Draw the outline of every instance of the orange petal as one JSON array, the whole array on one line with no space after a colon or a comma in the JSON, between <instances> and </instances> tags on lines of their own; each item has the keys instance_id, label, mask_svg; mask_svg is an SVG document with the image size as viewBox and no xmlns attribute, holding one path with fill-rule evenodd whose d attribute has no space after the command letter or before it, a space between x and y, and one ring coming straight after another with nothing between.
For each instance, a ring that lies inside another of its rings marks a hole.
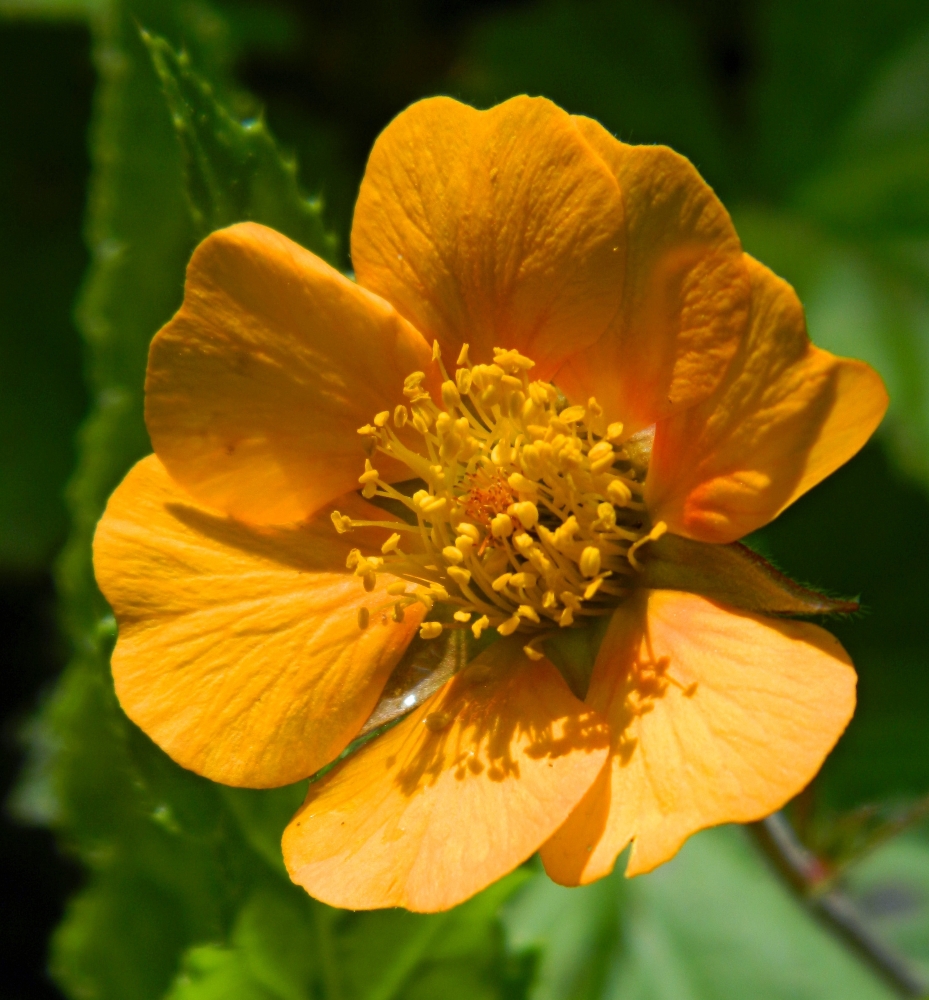
<instances>
[{"instance_id":1,"label":"orange petal","mask_svg":"<svg viewBox=\"0 0 929 1000\"><path fill-rule=\"evenodd\" d=\"M865 363L837 357L813 346L808 340L802 308L792 288L760 264L746 256L752 280L752 306L749 333L715 395L694 408L657 425L646 487L646 500L654 520L664 520L672 532L700 540L723 543L733 541L766 524L792 502L853 456L871 436L886 410L887 395L880 377Z\"/></svg>"},{"instance_id":2,"label":"orange petal","mask_svg":"<svg viewBox=\"0 0 929 1000\"><path fill-rule=\"evenodd\" d=\"M403 378L414 370L426 370L432 355L424 340L387 303L354 284L318 258L273 230L246 222L211 234L196 250L188 268L184 302L178 314L156 335L151 347L146 388L146 420L154 448L172 476L198 500L235 517L259 523L286 523L302 519L348 491L356 488L365 460L357 428L402 400ZM381 471L389 479L392 468L385 458Z\"/></svg>"},{"instance_id":3,"label":"orange petal","mask_svg":"<svg viewBox=\"0 0 929 1000\"><path fill-rule=\"evenodd\" d=\"M622 200L614 177L582 138L569 116L547 100L522 96L482 112L445 97L420 101L398 116L379 137L371 153L357 203L352 232L352 257L359 283L387 299L429 339L437 338L452 363L463 341L470 343L472 361L490 362L494 346L517 348L538 362L533 377L548 378L570 353L595 341L617 310L621 291L624 253Z\"/></svg>"},{"instance_id":4,"label":"orange petal","mask_svg":"<svg viewBox=\"0 0 929 1000\"><path fill-rule=\"evenodd\" d=\"M601 770L607 754L608 734L602 720L574 697L550 662L527 660L517 641L499 640L403 722L368 745L310 787L308 798L283 835L284 858L292 879L329 905L358 909L399 906L424 913L447 909L466 899L524 861L558 828Z\"/></svg>"},{"instance_id":5,"label":"orange petal","mask_svg":"<svg viewBox=\"0 0 929 1000\"><path fill-rule=\"evenodd\" d=\"M855 675L847 655L833 636L814 625L732 611L698 596L670 591L641 591L615 612L594 669L587 702L607 717L614 735L610 765L570 818L541 852L551 878L568 885L588 882L610 873L619 852L633 839L627 875L643 873L671 858L691 833L716 824L754 821L779 808L811 780L849 721L855 706Z\"/></svg>"},{"instance_id":6,"label":"orange petal","mask_svg":"<svg viewBox=\"0 0 929 1000\"><path fill-rule=\"evenodd\" d=\"M621 420L630 434L708 397L720 380L745 331L748 317L749 283L738 237L724 207L688 160L663 146L632 146L618 141L597 123L585 118L576 118L578 128L615 175L625 200L627 259L622 306L607 331L593 346L572 358L556 377L559 385L572 400L583 403L592 395L603 405L610 420Z\"/></svg>"},{"instance_id":7,"label":"orange petal","mask_svg":"<svg viewBox=\"0 0 929 1000\"><path fill-rule=\"evenodd\" d=\"M139 461L111 498L95 535L94 564L98 581L119 622L119 638L111 661L118 697L128 716L178 763L212 779L237 786L266 787L287 784L311 774L338 755L359 730L376 703L384 683L411 638L421 616L410 609L403 624L382 624L376 613L365 632L358 627L357 612L362 605L374 611L384 599L383 584L370 593L344 568L349 546L379 541L384 533L372 528L338 536L327 514L294 528L257 528L214 515L198 506L173 482L156 456ZM355 517L385 516L352 494L340 501L343 512Z\"/></svg>"}]
</instances>

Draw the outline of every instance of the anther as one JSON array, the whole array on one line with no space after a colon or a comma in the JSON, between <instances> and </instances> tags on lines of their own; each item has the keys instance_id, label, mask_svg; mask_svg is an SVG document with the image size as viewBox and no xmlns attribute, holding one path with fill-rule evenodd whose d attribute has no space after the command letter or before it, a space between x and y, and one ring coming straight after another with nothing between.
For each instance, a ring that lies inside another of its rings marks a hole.
<instances>
[{"instance_id":1,"label":"anther","mask_svg":"<svg viewBox=\"0 0 929 1000\"><path fill-rule=\"evenodd\" d=\"M464 556L460 549L455 546L447 546L442 549L442 554L448 564L457 565L463 561Z\"/></svg>"},{"instance_id":2,"label":"anther","mask_svg":"<svg viewBox=\"0 0 929 1000\"><path fill-rule=\"evenodd\" d=\"M472 385L472 374L470 370L466 368L459 368L456 372L456 383L457 389L461 396L469 395Z\"/></svg>"},{"instance_id":3,"label":"anther","mask_svg":"<svg viewBox=\"0 0 929 1000\"><path fill-rule=\"evenodd\" d=\"M490 624L489 618L484 614L483 616L473 623L471 627L473 636L476 640L480 639L482 633Z\"/></svg>"},{"instance_id":4,"label":"anther","mask_svg":"<svg viewBox=\"0 0 929 1000\"><path fill-rule=\"evenodd\" d=\"M358 477L358 482L364 485L375 482L380 478L379 473L372 465L370 459L365 459L365 471L362 475Z\"/></svg>"},{"instance_id":5,"label":"anther","mask_svg":"<svg viewBox=\"0 0 929 1000\"><path fill-rule=\"evenodd\" d=\"M598 547L592 546L588 546L583 549L579 562L579 567L583 575L587 577L594 577L599 573L601 564L601 553Z\"/></svg>"},{"instance_id":6,"label":"anther","mask_svg":"<svg viewBox=\"0 0 929 1000\"><path fill-rule=\"evenodd\" d=\"M403 404L399 404L394 411L394 424L399 428L404 427L408 421L409 417L407 409Z\"/></svg>"},{"instance_id":7,"label":"anther","mask_svg":"<svg viewBox=\"0 0 929 1000\"><path fill-rule=\"evenodd\" d=\"M461 610L455 612L453 616L454 620L463 623L469 622L472 616L472 612Z\"/></svg>"},{"instance_id":8,"label":"anther","mask_svg":"<svg viewBox=\"0 0 929 1000\"><path fill-rule=\"evenodd\" d=\"M439 622L432 621L428 622L423 622L420 627L419 634L422 639L431 639L436 638L443 632L443 625Z\"/></svg>"},{"instance_id":9,"label":"anther","mask_svg":"<svg viewBox=\"0 0 929 1000\"><path fill-rule=\"evenodd\" d=\"M583 419L586 412L586 408L582 406L572 406L565 409L559 413L558 418L563 422L567 424L575 423Z\"/></svg>"},{"instance_id":10,"label":"anther","mask_svg":"<svg viewBox=\"0 0 929 1000\"><path fill-rule=\"evenodd\" d=\"M377 428L383 428L386 424L390 416L390 412L387 410L377 413L373 420L374 426Z\"/></svg>"},{"instance_id":11,"label":"anther","mask_svg":"<svg viewBox=\"0 0 929 1000\"><path fill-rule=\"evenodd\" d=\"M465 342L461 348L456 362L457 366L469 366L470 364L468 354L469 345Z\"/></svg>"},{"instance_id":12,"label":"anther","mask_svg":"<svg viewBox=\"0 0 929 1000\"><path fill-rule=\"evenodd\" d=\"M381 552L386 555L397 551L401 537L399 533L394 533L381 545Z\"/></svg>"},{"instance_id":13,"label":"anther","mask_svg":"<svg viewBox=\"0 0 929 1000\"><path fill-rule=\"evenodd\" d=\"M452 565L447 568L447 572L450 578L456 582L461 587L466 587L470 584L471 578L471 572L461 567Z\"/></svg>"},{"instance_id":14,"label":"anther","mask_svg":"<svg viewBox=\"0 0 929 1000\"><path fill-rule=\"evenodd\" d=\"M450 411L461 405L461 396L457 387L452 381L447 381L442 383L441 390L442 399L445 406Z\"/></svg>"},{"instance_id":15,"label":"anther","mask_svg":"<svg viewBox=\"0 0 929 1000\"><path fill-rule=\"evenodd\" d=\"M607 489L607 495L611 502L616 506L624 506L632 499L632 493L630 489L622 480L614 479L609 485Z\"/></svg>"},{"instance_id":16,"label":"anther","mask_svg":"<svg viewBox=\"0 0 929 1000\"><path fill-rule=\"evenodd\" d=\"M544 658L544 654L530 645L525 645L523 648L525 655L530 659L534 661L538 661Z\"/></svg>"},{"instance_id":17,"label":"anther","mask_svg":"<svg viewBox=\"0 0 929 1000\"><path fill-rule=\"evenodd\" d=\"M526 533L520 533L513 538L513 543L516 548L523 556L527 556L535 544L532 536Z\"/></svg>"},{"instance_id":18,"label":"anther","mask_svg":"<svg viewBox=\"0 0 929 1000\"><path fill-rule=\"evenodd\" d=\"M522 525L527 530L532 529L539 522L539 513L538 509L534 503L530 501L523 501L514 505L514 513Z\"/></svg>"},{"instance_id":19,"label":"anther","mask_svg":"<svg viewBox=\"0 0 929 1000\"><path fill-rule=\"evenodd\" d=\"M460 535L455 541L455 547L461 552L463 557L466 557L470 555L474 545L474 540L468 535Z\"/></svg>"},{"instance_id":20,"label":"anther","mask_svg":"<svg viewBox=\"0 0 929 1000\"><path fill-rule=\"evenodd\" d=\"M611 441L616 441L621 438L623 431L623 424L620 422L613 422L608 425L606 434L606 438Z\"/></svg>"},{"instance_id":21,"label":"anther","mask_svg":"<svg viewBox=\"0 0 929 1000\"><path fill-rule=\"evenodd\" d=\"M406 594L407 588L407 584L403 581L396 581L389 584L386 588L387 594L393 596L401 596Z\"/></svg>"},{"instance_id":22,"label":"anther","mask_svg":"<svg viewBox=\"0 0 929 1000\"><path fill-rule=\"evenodd\" d=\"M502 636L508 636L515 632L519 626L521 620L518 614L513 614L512 616L496 626L498 633Z\"/></svg>"},{"instance_id":23,"label":"anther","mask_svg":"<svg viewBox=\"0 0 929 1000\"><path fill-rule=\"evenodd\" d=\"M513 533L513 524L511 518L506 514L501 513L496 515L491 521L491 530L494 537L500 539L508 537Z\"/></svg>"},{"instance_id":24,"label":"anther","mask_svg":"<svg viewBox=\"0 0 929 1000\"><path fill-rule=\"evenodd\" d=\"M353 527L351 518L336 511L332 511L331 518L336 530L339 534L343 534L352 531Z\"/></svg>"},{"instance_id":25,"label":"anther","mask_svg":"<svg viewBox=\"0 0 929 1000\"><path fill-rule=\"evenodd\" d=\"M364 630L368 627L370 620L370 613L368 607L359 607L357 614L357 620L359 629Z\"/></svg>"}]
</instances>

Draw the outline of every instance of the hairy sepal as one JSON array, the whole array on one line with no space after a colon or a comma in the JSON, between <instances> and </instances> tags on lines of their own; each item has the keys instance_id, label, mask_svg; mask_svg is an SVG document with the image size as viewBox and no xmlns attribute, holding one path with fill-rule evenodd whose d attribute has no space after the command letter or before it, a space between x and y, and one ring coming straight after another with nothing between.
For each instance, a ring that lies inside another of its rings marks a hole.
<instances>
[{"instance_id":1,"label":"hairy sepal","mask_svg":"<svg viewBox=\"0 0 929 1000\"><path fill-rule=\"evenodd\" d=\"M668 589L698 594L728 606L773 616L796 617L853 613L860 607L857 601L836 599L796 583L743 543L713 544L696 541L669 533L646 546L640 558L644 565L639 584L647 589Z\"/></svg>"}]
</instances>

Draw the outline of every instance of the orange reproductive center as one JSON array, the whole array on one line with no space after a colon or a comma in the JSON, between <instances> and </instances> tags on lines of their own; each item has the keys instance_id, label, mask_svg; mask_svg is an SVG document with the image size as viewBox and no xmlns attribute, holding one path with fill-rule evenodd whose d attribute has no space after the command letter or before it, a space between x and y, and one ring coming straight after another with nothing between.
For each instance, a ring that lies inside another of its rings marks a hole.
<instances>
[{"instance_id":1,"label":"orange reproductive center","mask_svg":"<svg viewBox=\"0 0 929 1000\"><path fill-rule=\"evenodd\" d=\"M568 406L554 385L528 379L535 362L513 350L495 349L493 365L470 365L467 345L461 350L454 379L445 370L436 344L433 355L442 372L441 407L422 386L426 375L417 371L406 378L403 391L409 403L378 414L360 430L369 457L360 480L363 496L402 505L407 512L406 522L352 520L336 511L332 516L337 531L346 532L357 526L376 525L392 531L376 555L352 549L347 562L369 592L381 573L396 577L386 588L390 601L374 610L399 620L413 603L450 606L445 622L427 621L420 627L423 638L434 638L447 628L470 628L477 638L488 627L506 636L518 631L529 634L526 655L541 656L535 645L554 629L579 625L592 616L607 614L630 589L639 546L663 533L664 524L650 527L641 497L651 439L646 434L624 441L622 424L607 424L595 398L585 406ZM382 479L375 463L379 452L403 463L422 486L410 495ZM358 625L367 627L371 611L362 609Z\"/></svg>"}]
</instances>

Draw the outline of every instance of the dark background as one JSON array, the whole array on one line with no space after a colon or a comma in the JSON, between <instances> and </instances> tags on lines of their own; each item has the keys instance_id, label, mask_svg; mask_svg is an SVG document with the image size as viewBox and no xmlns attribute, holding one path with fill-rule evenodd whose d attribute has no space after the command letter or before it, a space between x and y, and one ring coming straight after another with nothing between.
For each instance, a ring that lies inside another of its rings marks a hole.
<instances>
[{"instance_id":1,"label":"dark background","mask_svg":"<svg viewBox=\"0 0 929 1000\"><path fill-rule=\"evenodd\" d=\"M928 14L919 3L785 5L786 15L772 15L770 4L721 0L573 5L604 31L572 30L572 3L544 5L527 0L386 0L350 3L278 1L259 5L223 4L241 38L236 79L263 103L273 132L299 155L304 183L327 201L327 220L346 248L352 207L368 150L384 123L413 100L438 91L487 104L521 90L545 93L571 110L591 114L630 141L666 141L692 157L726 203L803 206L801 177L808 164L828 162L842 143L826 126L842 119L876 65L917 35ZM0 634L0 707L4 716L0 795L7 800L23 761L19 736L69 654L56 626L54 560L68 530L65 488L75 457L75 436L88 404L72 307L89 261L82 234L89 164L87 139L95 82L89 31L81 23L0 20ZM798 577L842 593L863 593L867 612L835 628L860 663L863 711L825 777L825 809L852 809L874 797L924 793L929 785L923 730L929 699L924 650L929 648L929 619L922 606L929 552L929 507L918 481L920 438L873 447L760 537L759 544ZM44 829L15 822L7 809L0 826L0 997L39 998L60 996L43 973L47 940L81 874ZM791 39L790 58L771 60L779 32ZM830 231L854 239L867 235L867 219L853 233L841 219ZM926 204L899 208L905 223L926 213ZM816 113L802 114L808 94L815 94Z\"/></svg>"}]
</instances>

